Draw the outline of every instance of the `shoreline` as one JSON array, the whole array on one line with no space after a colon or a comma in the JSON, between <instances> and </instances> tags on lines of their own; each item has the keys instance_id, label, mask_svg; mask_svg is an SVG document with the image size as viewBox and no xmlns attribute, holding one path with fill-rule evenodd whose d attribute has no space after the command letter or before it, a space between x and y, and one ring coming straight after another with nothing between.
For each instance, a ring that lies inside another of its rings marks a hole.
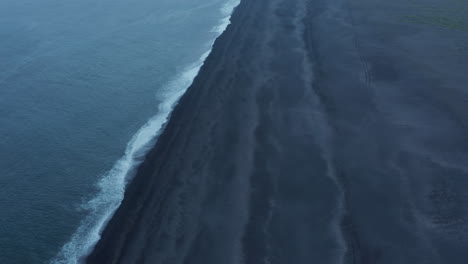
<instances>
[{"instance_id":1,"label":"shoreline","mask_svg":"<svg viewBox=\"0 0 468 264\"><path fill-rule=\"evenodd\" d=\"M188 111L184 109L189 107L189 99L194 96L196 83L199 84L205 80L198 80L204 77L201 76L199 71L192 84L181 97L170 114L170 117L156 143L154 147L146 154L145 159L138 167L137 172L132 181L127 186L124 200L106 226L99 241L94 249L89 255L82 259L86 263L108 263L116 260L111 259L116 256L107 255L115 245L107 245L116 242L121 245L123 241L119 241L109 242L114 240L114 235L113 230L121 228L122 224L118 219L125 218L128 213L128 209L133 203L138 201L141 197L139 191L149 175L153 170L157 170L154 166L154 160L167 149L170 148L172 135L178 133L177 130L181 123L189 122L190 116L181 113ZM233 30L232 25L233 17L238 17L244 1L242 0L230 16L230 22L224 31L214 42L212 50L204 62L200 70L206 72L203 74L207 75L207 68L216 61L216 57L213 53L220 53L226 40L228 33ZM159 182L161 185L170 179L153 179L151 184L157 185ZM104 254L98 256L98 251ZM136 216L139 212L132 212Z\"/></svg>"},{"instance_id":2,"label":"shoreline","mask_svg":"<svg viewBox=\"0 0 468 264\"><path fill-rule=\"evenodd\" d=\"M220 12L223 16L218 25L214 26L211 31L218 35L209 44L210 49L201 55L198 61L194 62L189 65L171 81L166 86L166 90L172 87L170 93L167 91L166 99L159 105L158 113L147 121L133 136L127 145L124 155L114 164L113 168L100 179L98 183L99 189L98 194L85 204L86 208L92 208L90 213L82 220L80 225L71 238L60 250L50 263L82 263L92 251L96 244L99 242L102 231L106 229L107 224L112 218L115 212L123 199L123 194L126 190L127 186L132 180L141 164L150 151L157 142L160 135L169 121L173 110L180 99L192 83L207 57L210 53L216 40L230 23L230 17L232 12L238 4L238 0L229 0L221 7ZM109 190L109 184L117 185L122 188L118 190L113 189ZM115 192L113 197L109 197L109 191ZM115 209L109 209L109 206L115 206ZM122 194L122 198L118 197Z\"/></svg>"},{"instance_id":3,"label":"shoreline","mask_svg":"<svg viewBox=\"0 0 468 264\"><path fill-rule=\"evenodd\" d=\"M126 190L124 200L109 222L93 252L86 259L87 263L240 263L308 263L312 260L322 263L438 263L443 260L462 264L466 256L463 247L468 240L452 232L468 230L464 222L468 217L464 191L468 185L468 170L462 161L468 157L468 147L463 140L467 122L464 104L468 92L462 85L468 81L462 70L468 63L443 38L450 38L459 45L468 35L451 29L435 28L394 20L401 13L411 11L404 0L399 0L377 6L365 0L348 1L342 0L308 2L304 0L243 0L231 16L231 23L216 41L211 52L193 82L171 113L171 117L154 148L150 150Z\"/></svg>"}]
</instances>

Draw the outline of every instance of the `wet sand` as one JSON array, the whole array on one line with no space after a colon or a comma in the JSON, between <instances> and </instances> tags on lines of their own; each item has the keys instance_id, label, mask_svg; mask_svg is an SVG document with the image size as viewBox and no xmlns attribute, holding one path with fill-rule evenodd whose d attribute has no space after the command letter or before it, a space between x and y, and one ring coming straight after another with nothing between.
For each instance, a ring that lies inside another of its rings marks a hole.
<instances>
[{"instance_id":1,"label":"wet sand","mask_svg":"<svg viewBox=\"0 0 468 264\"><path fill-rule=\"evenodd\" d=\"M438 263L465 264L468 258L468 37L466 17L455 19L458 11L468 9L464 1L398 0L243 0L231 18L232 23L218 40L196 79L175 109L165 130L129 185L122 204L109 223L95 249L87 259L87 263L156 263L217 264L304 263L427 264Z\"/></svg>"}]
</instances>

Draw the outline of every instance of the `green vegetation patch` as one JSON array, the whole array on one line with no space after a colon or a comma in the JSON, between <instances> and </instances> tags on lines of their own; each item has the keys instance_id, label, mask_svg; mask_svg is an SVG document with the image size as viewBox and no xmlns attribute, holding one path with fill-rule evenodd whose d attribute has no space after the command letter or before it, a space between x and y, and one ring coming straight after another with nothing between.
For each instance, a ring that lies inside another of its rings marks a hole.
<instances>
[{"instance_id":1,"label":"green vegetation patch","mask_svg":"<svg viewBox=\"0 0 468 264\"><path fill-rule=\"evenodd\" d=\"M439 16L412 15L406 15L408 16L403 16L402 19L404 22L413 23L432 25L458 30L468 31L468 23L465 19L453 17Z\"/></svg>"},{"instance_id":2,"label":"green vegetation patch","mask_svg":"<svg viewBox=\"0 0 468 264\"><path fill-rule=\"evenodd\" d=\"M447 0L443 1L437 0L409 0L409 5L405 15L399 17L401 21L408 23L425 24L456 30L468 31L468 0Z\"/></svg>"}]
</instances>

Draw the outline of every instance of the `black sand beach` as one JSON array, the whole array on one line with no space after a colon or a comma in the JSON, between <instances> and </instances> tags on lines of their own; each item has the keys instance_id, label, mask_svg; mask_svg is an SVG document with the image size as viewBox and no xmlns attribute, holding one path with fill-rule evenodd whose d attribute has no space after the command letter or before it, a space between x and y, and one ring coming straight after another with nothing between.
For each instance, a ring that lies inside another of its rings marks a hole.
<instances>
[{"instance_id":1,"label":"black sand beach","mask_svg":"<svg viewBox=\"0 0 468 264\"><path fill-rule=\"evenodd\" d=\"M466 1L404 0L243 0L231 18L232 23L218 40L196 79L176 108L165 130L129 185L122 204L102 234L102 238L86 263L161 263L213 264L244 263L248 264L275 263L295 264L304 263L427 264L468 264L468 74L468 5Z\"/></svg>"}]
</instances>

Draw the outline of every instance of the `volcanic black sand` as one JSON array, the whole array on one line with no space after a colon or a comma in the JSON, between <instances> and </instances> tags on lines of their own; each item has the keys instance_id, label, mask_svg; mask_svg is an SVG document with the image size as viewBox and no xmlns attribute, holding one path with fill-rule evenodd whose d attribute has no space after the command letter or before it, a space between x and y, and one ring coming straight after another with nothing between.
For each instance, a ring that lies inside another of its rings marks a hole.
<instances>
[{"instance_id":1,"label":"volcanic black sand","mask_svg":"<svg viewBox=\"0 0 468 264\"><path fill-rule=\"evenodd\" d=\"M232 24L218 40L195 82L181 100L164 132L128 187L124 201L108 225L94 251L87 259L87 263L219 264L304 263L427 264L468 264L468 2L461 0L243 0L232 17Z\"/></svg>"}]
</instances>

